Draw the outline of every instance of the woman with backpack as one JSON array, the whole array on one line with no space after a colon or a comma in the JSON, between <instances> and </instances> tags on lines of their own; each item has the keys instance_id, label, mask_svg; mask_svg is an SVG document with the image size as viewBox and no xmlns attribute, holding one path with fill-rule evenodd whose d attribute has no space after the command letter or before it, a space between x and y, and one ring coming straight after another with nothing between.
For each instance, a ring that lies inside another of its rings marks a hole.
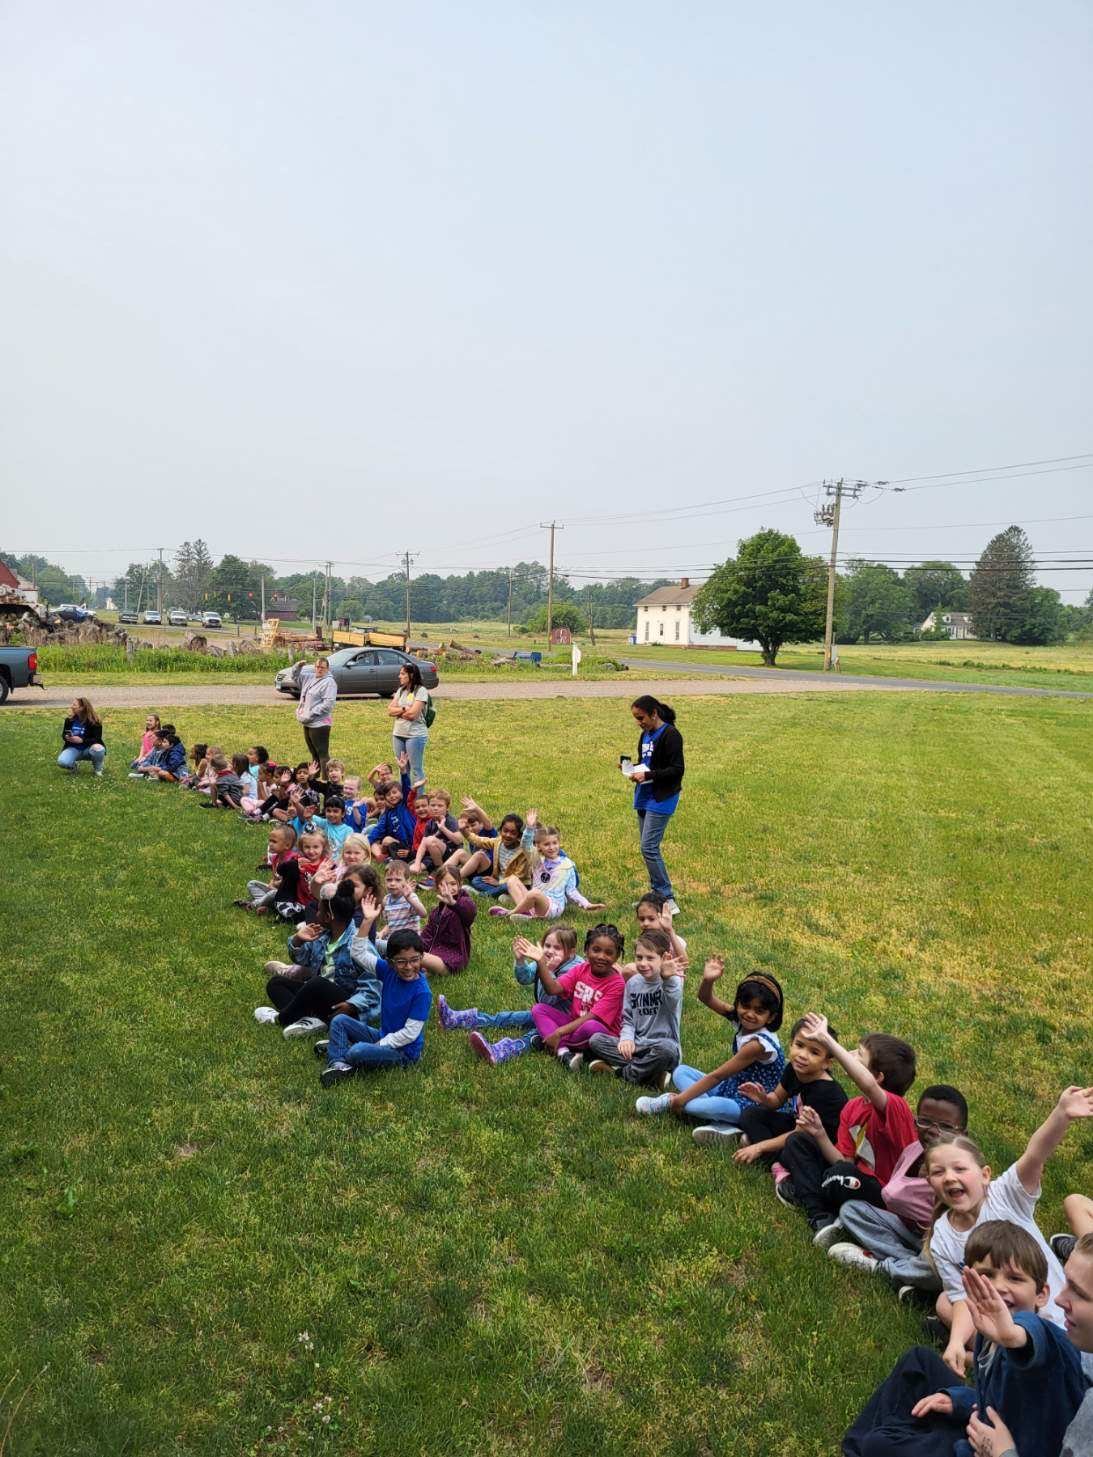
<instances>
[{"instance_id":1,"label":"woman with backpack","mask_svg":"<svg viewBox=\"0 0 1093 1457\"><path fill-rule=\"evenodd\" d=\"M395 762L404 752L410 760L410 780L416 789L425 782L424 756L429 734L429 726L434 715L429 695L422 683L421 671L416 663L405 663L399 670L399 687L386 710L392 719L392 746Z\"/></svg>"}]
</instances>

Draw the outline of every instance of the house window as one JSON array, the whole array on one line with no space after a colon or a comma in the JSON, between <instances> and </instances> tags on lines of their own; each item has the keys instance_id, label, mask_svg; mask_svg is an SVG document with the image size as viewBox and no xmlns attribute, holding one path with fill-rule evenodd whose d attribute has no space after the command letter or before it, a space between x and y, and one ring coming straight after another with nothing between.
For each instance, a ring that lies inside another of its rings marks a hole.
<instances>
[{"instance_id":1,"label":"house window","mask_svg":"<svg viewBox=\"0 0 1093 1457\"><path fill-rule=\"evenodd\" d=\"M680 620L678 616L676 617L675 624L674 636L677 643L680 639Z\"/></svg>"},{"instance_id":2,"label":"house window","mask_svg":"<svg viewBox=\"0 0 1093 1457\"><path fill-rule=\"evenodd\" d=\"M659 624L659 636L663 637L664 633L664 623L662 619Z\"/></svg>"},{"instance_id":3,"label":"house window","mask_svg":"<svg viewBox=\"0 0 1093 1457\"><path fill-rule=\"evenodd\" d=\"M647 643L649 640L649 623L647 617L645 623L644 639Z\"/></svg>"}]
</instances>

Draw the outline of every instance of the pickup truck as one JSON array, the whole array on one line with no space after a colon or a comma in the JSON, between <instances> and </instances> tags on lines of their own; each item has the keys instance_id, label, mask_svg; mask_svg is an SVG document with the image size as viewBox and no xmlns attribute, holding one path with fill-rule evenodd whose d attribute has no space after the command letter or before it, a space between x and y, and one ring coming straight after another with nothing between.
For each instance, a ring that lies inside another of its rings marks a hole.
<instances>
[{"instance_id":1,"label":"pickup truck","mask_svg":"<svg viewBox=\"0 0 1093 1457\"><path fill-rule=\"evenodd\" d=\"M34 648L16 647L0 647L0 704L5 703L13 689L30 686L45 687L36 678L38 663L37 652Z\"/></svg>"}]
</instances>

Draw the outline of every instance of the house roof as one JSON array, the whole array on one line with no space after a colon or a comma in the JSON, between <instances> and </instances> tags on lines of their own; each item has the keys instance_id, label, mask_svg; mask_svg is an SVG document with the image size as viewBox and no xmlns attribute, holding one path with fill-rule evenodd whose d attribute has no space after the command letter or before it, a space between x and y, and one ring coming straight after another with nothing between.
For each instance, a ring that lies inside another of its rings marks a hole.
<instances>
[{"instance_id":1,"label":"house roof","mask_svg":"<svg viewBox=\"0 0 1093 1457\"><path fill-rule=\"evenodd\" d=\"M0 561L0 585L10 588L17 589L20 587L20 580L17 574L2 561Z\"/></svg>"},{"instance_id":2,"label":"house roof","mask_svg":"<svg viewBox=\"0 0 1093 1457\"><path fill-rule=\"evenodd\" d=\"M683 586L676 584L656 589L637 601L636 606L685 606L692 604L698 592L699 588L693 585Z\"/></svg>"}]
</instances>

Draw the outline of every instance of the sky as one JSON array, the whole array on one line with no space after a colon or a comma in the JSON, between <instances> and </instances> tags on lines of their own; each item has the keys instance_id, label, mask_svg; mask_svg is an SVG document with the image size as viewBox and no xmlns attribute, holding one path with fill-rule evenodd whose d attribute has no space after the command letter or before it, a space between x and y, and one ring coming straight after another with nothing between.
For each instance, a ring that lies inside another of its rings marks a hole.
<instances>
[{"instance_id":1,"label":"sky","mask_svg":"<svg viewBox=\"0 0 1093 1457\"><path fill-rule=\"evenodd\" d=\"M558 568L578 574L702 575L761 526L791 531L810 552L826 548L813 513L822 479L904 480L907 490L869 488L844 516L843 550L882 558L973 560L994 531L1025 522L1046 582L1077 603L1093 585L1093 540L1093 324L1089 262L1093 254L1093 9L1073 1L876 4L605 3L280 3L9 0L0 16L0 481L0 544L102 578L187 538L296 571L333 557L342 575L385 576L410 549L416 571L461 571L547 557L543 521L558 520Z\"/></svg>"}]
</instances>

